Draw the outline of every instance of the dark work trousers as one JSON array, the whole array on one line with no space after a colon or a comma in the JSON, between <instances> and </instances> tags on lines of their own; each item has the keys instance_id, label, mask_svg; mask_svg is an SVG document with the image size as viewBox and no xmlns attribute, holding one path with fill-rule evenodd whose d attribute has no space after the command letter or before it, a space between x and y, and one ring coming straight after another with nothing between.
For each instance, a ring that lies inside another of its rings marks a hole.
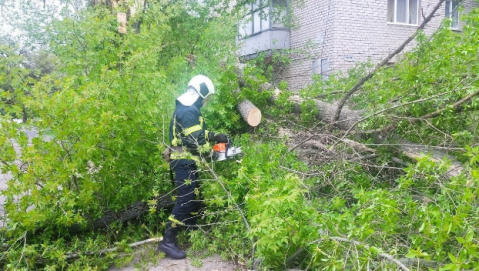
<instances>
[{"instance_id":1,"label":"dark work trousers","mask_svg":"<svg viewBox=\"0 0 479 271\"><path fill-rule=\"evenodd\" d=\"M200 211L201 203L196 200L200 197L194 193L199 193L199 175L196 164L192 162L192 164L181 165L173 167L173 171L175 172L175 183L177 187L177 198L170 218L173 222L178 221L183 223L186 225L194 225L196 220L196 212Z\"/></svg>"}]
</instances>

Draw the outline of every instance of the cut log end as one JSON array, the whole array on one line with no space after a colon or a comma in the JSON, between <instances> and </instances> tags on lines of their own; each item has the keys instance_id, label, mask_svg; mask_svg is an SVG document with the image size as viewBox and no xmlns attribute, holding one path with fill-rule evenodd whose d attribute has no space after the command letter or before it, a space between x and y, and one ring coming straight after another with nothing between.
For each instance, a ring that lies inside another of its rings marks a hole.
<instances>
[{"instance_id":1,"label":"cut log end","mask_svg":"<svg viewBox=\"0 0 479 271\"><path fill-rule=\"evenodd\" d=\"M259 125L261 121L262 116L260 110L256 108L254 108L248 113L247 120L246 120L249 125L253 127L255 127Z\"/></svg>"},{"instance_id":2,"label":"cut log end","mask_svg":"<svg viewBox=\"0 0 479 271\"><path fill-rule=\"evenodd\" d=\"M255 105L248 100L245 100L239 104L238 105L238 109L242 117L250 126L255 127L259 125L262 117L261 112Z\"/></svg>"}]
</instances>

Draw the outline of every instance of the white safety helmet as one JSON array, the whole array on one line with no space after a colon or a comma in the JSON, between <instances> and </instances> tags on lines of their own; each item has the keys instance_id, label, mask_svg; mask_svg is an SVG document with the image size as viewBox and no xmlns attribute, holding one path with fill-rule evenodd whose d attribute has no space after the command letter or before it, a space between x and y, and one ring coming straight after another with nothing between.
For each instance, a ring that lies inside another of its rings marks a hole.
<instances>
[{"instance_id":1,"label":"white safety helmet","mask_svg":"<svg viewBox=\"0 0 479 271\"><path fill-rule=\"evenodd\" d=\"M207 104L211 99L215 93L214 85L211 80L207 77L203 75L197 75L192 78L189 82L187 91L177 98L180 103L186 106L190 106L194 104L200 97L203 99L203 105Z\"/></svg>"}]
</instances>

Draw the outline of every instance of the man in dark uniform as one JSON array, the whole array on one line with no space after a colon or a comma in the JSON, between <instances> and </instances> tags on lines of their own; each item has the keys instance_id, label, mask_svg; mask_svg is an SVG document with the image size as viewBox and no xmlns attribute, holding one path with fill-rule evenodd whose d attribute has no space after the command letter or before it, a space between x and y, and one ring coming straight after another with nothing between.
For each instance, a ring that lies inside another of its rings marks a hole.
<instances>
[{"instance_id":1,"label":"man in dark uniform","mask_svg":"<svg viewBox=\"0 0 479 271\"><path fill-rule=\"evenodd\" d=\"M196 218L195 214L199 211L200 205L196 198L199 177L196 162L200 153L199 148L206 145L210 142L227 143L228 137L223 134L216 134L207 130L200 111L201 107L210 101L214 95L215 91L212 81L207 77L203 75L197 75L189 81L187 91L176 99L176 107L171 120L169 134L172 151L170 165L175 174L175 183L177 187L177 196L174 208L167 224L165 233L162 240L158 246L158 250L163 252L169 257L173 259L184 259L187 254L176 245L176 237L182 226L190 225L194 225Z\"/></svg>"}]
</instances>

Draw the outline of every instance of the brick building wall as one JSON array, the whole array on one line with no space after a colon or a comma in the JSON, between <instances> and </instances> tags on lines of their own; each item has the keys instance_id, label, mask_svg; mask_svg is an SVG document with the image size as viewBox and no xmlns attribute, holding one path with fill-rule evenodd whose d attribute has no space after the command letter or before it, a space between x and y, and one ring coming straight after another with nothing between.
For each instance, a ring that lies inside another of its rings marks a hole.
<instances>
[{"instance_id":1,"label":"brick building wall","mask_svg":"<svg viewBox=\"0 0 479 271\"><path fill-rule=\"evenodd\" d=\"M287 68L283 74L283 80L287 81L290 89L295 90L303 88L311 81L311 77L313 73L313 59L328 58L333 55L334 32L335 16L337 1L333 0L319 1L305 1L304 6L293 6L294 14L295 18L297 18L298 28L291 30L291 49L301 50L293 55L294 60L292 64Z\"/></svg>"},{"instance_id":2,"label":"brick building wall","mask_svg":"<svg viewBox=\"0 0 479 271\"><path fill-rule=\"evenodd\" d=\"M291 30L291 49L298 50L302 53L293 54L294 61L286 68L282 75L282 79L288 82L289 90L299 90L312 83L313 67L313 61L320 63L322 59L327 59L330 72L346 71L358 63L370 61L375 65L396 49L410 36L416 31L417 25L396 24L387 22L387 0L308 0L301 6L293 6L295 15L298 20L298 27ZM444 4L437 12L435 17L429 22L425 30L427 35L431 35L439 26L445 14ZM420 3L423 15L427 16L438 2L437 0L422 0ZM465 9L469 11L472 7L472 2L465 2ZM420 13L419 24L424 20ZM413 41L406 49L410 49L414 44Z\"/></svg>"}]
</instances>

